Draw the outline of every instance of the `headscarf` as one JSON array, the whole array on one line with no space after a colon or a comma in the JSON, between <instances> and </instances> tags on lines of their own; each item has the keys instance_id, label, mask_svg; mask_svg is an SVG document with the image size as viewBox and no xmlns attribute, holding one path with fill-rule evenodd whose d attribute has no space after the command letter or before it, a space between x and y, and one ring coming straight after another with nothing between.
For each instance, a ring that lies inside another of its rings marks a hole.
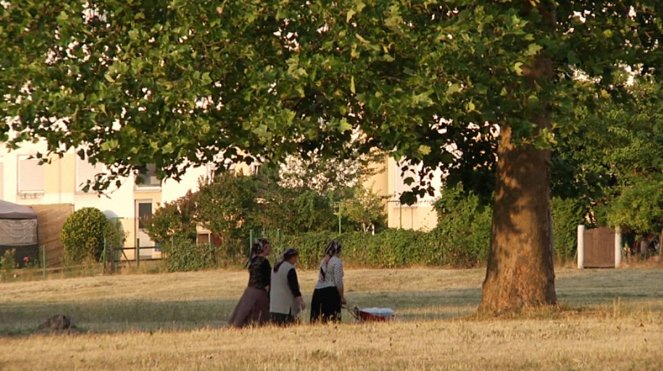
<instances>
[{"instance_id":1,"label":"headscarf","mask_svg":"<svg viewBox=\"0 0 663 371\"><path fill-rule=\"evenodd\" d=\"M274 272L277 272L280 267L282 263L288 260L292 257L294 256L298 256L298 252L296 249L292 248L288 248L282 255L279 260L275 265L274 268Z\"/></svg>"},{"instance_id":2,"label":"headscarf","mask_svg":"<svg viewBox=\"0 0 663 371\"><path fill-rule=\"evenodd\" d=\"M268 240L264 238L260 238L256 240L253 243L251 251L251 255L248 262L247 261L247 266L249 266L264 250L266 246L270 244Z\"/></svg>"},{"instance_id":3,"label":"headscarf","mask_svg":"<svg viewBox=\"0 0 663 371\"><path fill-rule=\"evenodd\" d=\"M326 269L327 265L332 256L334 256L340 253L342 246L340 242L336 240L332 240L327 246L325 250L325 255L323 258L322 263L320 269L320 273L324 281L326 277ZM322 265L325 269L323 270Z\"/></svg>"}]
</instances>

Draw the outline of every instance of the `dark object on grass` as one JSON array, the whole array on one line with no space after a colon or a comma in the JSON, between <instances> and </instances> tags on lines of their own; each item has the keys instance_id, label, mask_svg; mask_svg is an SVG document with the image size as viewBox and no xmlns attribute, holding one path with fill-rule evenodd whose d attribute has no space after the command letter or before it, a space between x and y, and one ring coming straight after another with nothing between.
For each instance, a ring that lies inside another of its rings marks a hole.
<instances>
[{"instance_id":1,"label":"dark object on grass","mask_svg":"<svg viewBox=\"0 0 663 371\"><path fill-rule=\"evenodd\" d=\"M69 332L76 329L76 327L73 323L70 317L62 314L58 314L50 317L45 321L38 326L38 330L48 332Z\"/></svg>"}]
</instances>

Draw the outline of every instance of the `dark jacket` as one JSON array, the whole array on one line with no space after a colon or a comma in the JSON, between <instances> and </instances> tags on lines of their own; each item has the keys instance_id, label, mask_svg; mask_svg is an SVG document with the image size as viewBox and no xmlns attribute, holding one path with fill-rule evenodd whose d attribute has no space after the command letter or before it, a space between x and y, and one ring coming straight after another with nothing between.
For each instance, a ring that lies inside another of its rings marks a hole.
<instances>
[{"instance_id":1,"label":"dark jacket","mask_svg":"<svg viewBox=\"0 0 663 371\"><path fill-rule=\"evenodd\" d=\"M248 286L260 289L266 289L266 287L270 285L271 281L271 266L269 262L266 257L260 256L256 256L250 263L248 268L250 276Z\"/></svg>"}]
</instances>

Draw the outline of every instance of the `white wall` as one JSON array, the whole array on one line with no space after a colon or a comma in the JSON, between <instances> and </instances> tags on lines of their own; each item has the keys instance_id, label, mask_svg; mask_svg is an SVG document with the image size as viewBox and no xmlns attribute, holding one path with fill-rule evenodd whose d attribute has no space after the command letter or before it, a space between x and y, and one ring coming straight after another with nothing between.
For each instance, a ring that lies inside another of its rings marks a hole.
<instances>
[{"instance_id":1,"label":"white wall","mask_svg":"<svg viewBox=\"0 0 663 371\"><path fill-rule=\"evenodd\" d=\"M426 195L418 199L416 203L412 205L400 205L399 200L400 194L411 189L412 187L404 184L404 178L411 176L415 179L413 185L417 185L420 179L416 172L411 172L401 175L401 169L393 158L389 158L387 167L388 177L388 200L387 204L388 224L389 228L399 228L419 230L429 230L433 228L437 225L437 214L434 209L433 204L434 200L439 198L442 185L442 173L439 169L434 172L434 177L432 181L432 185L435 191L433 195Z\"/></svg>"},{"instance_id":2,"label":"white wall","mask_svg":"<svg viewBox=\"0 0 663 371\"><path fill-rule=\"evenodd\" d=\"M65 162L57 160L50 164L43 165L43 169L46 175L44 181L49 184L49 191L35 197L30 196L24 198L18 195L18 158L22 155L31 155L40 151L43 152L47 149L43 143L25 143L17 150L9 152L4 145L0 145L0 163L2 163L0 181L1 198L7 201L22 204L57 204L62 203L73 204L76 210L86 207L95 207L101 210L109 217L135 218L135 199L142 199L143 190L136 190L134 176L122 178L122 185L118 188L112 188L106 191L104 195L99 195L94 192L86 193L79 191L76 182L77 160ZM188 190L197 191L199 178L209 174L209 166L202 166L190 169L179 183L171 179L164 182L161 188L156 187L145 190L147 197L160 193L160 202L167 202L172 201L186 194ZM69 154L75 156L73 149Z\"/></svg>"},{"instance_id":3,"label":"white wall","mask_svg":"<svg viewBox=\"0 0 663 371\"><path fill-rule=\"evenodd\" d=\"M185 174L179 182L171 179L165 180L162 184L161 191L162 189L162 202L164 203L173 201L185 195L189 191L195 192L199 189L198 184L200 178L205 177L209 175L209 166L199 166L201 167L189 168Z\"/></svg>"},{"instance_id":4,"label":"white wall","mask_svg":"<svg viewBox=\"0 0 663 371\"><path fill-rule=\"evenodd\" d=\"M75 210L87 207L94 207L99 209L108 217L134 218L135 209L134 202L134 177L123 178L121 187L107 190L104 194L100 195L94 192L87 193L77 192L73 202Z\"/></svg>"}]
</instances>

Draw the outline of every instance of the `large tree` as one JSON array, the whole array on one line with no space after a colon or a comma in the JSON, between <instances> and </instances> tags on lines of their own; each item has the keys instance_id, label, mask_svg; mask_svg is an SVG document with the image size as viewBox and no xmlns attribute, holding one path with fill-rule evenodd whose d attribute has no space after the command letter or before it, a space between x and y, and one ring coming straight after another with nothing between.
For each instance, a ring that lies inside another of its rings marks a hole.
<instances>
[{"instance_id":1,"label":"large tree","mask_svg":"<svg viewBox=\"0 0 663 371\"><path fill-rule=\"evenodd\" d=\"M111 164L109 176L94 186L99 189L143 164L155 163L163 176L178 177L189 166L212 161L221 164L260 159L283 160L290 155L342 158L380 148L403 162L404 171L415 167L423 179L418 189L402 198L411 202L416 194L432 190L428 181L436 168L445 170L479 188L482 170L496 171L495 198L491 251L480 309L494 312L555 303L550 220L550 150L559 117L567 117L576 103L585 104L597 94L621 99L627 93L613 81L613 72L625 65L634 66L638 77L660 73L661 57L660 42L663 6L658 0L608 2L532 0L528 1L387 1L369 0L309 1L84 1L27 0L3 2L0 11L0 115L5 117L0 130L9 147L37 137L47 140L49 152L59 153L77 147L79 156Z\"/></svg>"}]
</instances>

